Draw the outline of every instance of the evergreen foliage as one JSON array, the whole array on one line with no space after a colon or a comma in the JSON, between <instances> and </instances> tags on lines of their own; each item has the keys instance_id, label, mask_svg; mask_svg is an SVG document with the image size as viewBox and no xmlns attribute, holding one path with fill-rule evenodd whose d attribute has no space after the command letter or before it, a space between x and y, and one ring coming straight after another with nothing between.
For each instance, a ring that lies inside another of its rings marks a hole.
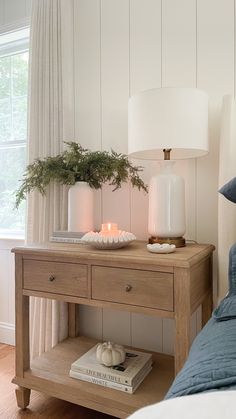
<instances>
[{"instance_id":1,"label":"evergreen foliage","mask_svg":"<svg viewBox=\"0 0 236 419\"><path fill-rule=\"evenodd\" d=\"M44 196L46 189L50 182L56 182L65 185L72 185L79 181L84 181L88 183L92 189L100 189L103 184L107 182L114 187L113 191L121 187L122 182L130 181L132 186L147 192L147 187L139 176L139 172L143 169L139 166L134 166L129 161L127 156L123 154L119 154L112 150L111 152L103 151L92 151L85 149L79 144L75 142L66 142L67 146L67 150L54 157L48 157L41 159L36 159L32 164L28 165L20 187L16 193L16 208L26 197L26 195L34 190L38 190Z\"/></svg>"}]
</instances>

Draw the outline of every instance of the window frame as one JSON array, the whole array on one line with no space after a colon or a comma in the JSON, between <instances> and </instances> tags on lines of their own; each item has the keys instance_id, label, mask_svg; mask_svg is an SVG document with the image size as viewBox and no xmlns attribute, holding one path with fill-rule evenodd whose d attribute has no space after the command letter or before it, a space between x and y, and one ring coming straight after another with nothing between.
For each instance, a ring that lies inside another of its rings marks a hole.
<instances>
[{"instance_id":1,"label":"window frame","mask_svg":"<svg viewBox=\"0 0 236 419\"><path fill-rule=\"evenodd\" d=\"M0 34L0 58L6 57L8 56L12 56L29 51L29 26L24 28L20 29L3 34ZM24 240L25 236L25 231L20 230L0 229L0 240L4 239L15 240ZM12 140L11 142L7 143L0 144L0 149L9 149L15 147L27 147L27 137L23 140L15 140L17 141Z\"/></svg>"}]
</instances>

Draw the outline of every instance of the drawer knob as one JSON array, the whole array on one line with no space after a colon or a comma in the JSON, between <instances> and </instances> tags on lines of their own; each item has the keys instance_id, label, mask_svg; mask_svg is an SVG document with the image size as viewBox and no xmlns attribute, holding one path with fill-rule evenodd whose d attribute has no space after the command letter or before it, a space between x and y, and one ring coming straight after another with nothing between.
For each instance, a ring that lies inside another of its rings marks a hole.
<instances>
[{"instance_id":1,"label":"drawer knob","mask_svg":"<svg viewBox=\"0 0 236 419\"><path fill-rule=\"evenodd\" d=\"M126 292L130 292L132 288L132 286L128 284L127 286L126 284L125 290Z\"/></svg>"},{"instance_id":2,"label":"drawer knob","mask_svg":"<svg viewBox=\"0 0 236 419\"><path fill-rule=\"evenodd\" d=\"M49 281L53 282L55 280L55 276L54 275L50 275L49 277Z\"/></svg>"}]
</instances>

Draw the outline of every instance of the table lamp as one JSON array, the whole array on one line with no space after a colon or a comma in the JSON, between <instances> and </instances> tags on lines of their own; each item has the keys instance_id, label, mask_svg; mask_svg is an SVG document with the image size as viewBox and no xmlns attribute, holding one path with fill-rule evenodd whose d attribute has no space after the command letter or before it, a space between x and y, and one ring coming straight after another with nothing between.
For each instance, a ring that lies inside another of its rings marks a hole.
<instances>
[{"instance_id":1,"label":"table lamp","mask_svg":"<svg viewBox=\"0 0 236 419\"><path fill-rule=\"evenodd\" d=\"M149 206L148 231L150 235L149 243L164 243L175 244L177 248L185 246L184 234L186 229L185 224L185 192L184 179L173 172L174 160L200 157L208 153L208 95L203 91L192 88L155 88L138 93L129 99L128 114L128 151L131 158L153 160L164 160L159 174L151 178L149 188Z\"/></svg>"}]
</instances>

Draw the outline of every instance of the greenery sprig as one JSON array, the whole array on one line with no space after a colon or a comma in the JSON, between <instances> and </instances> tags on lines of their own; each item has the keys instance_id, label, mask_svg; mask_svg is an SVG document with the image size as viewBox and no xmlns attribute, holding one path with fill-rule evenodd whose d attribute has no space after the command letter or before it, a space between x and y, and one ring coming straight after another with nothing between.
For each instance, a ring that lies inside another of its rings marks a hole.
<instances>
[{"instance_id":1,"label":"greenery sprig","mask_svg":"<svg viewBox=\"0 0 236 419\"><path fill-rule=\"evenodd\" d=\"M67 149L55 157L48 157L41 159L37 159L31 164L27 166L21 185L16 192L16 208L27 197L25 196L34 190L38 190L43 196L46 192L46 189L50 182L54 182L65 185L72 185L79 181L84 181L88 183L92 189L100 189L103 184L107 182L114 187L113 192L121 187L122 183L130 181L132 186L147 192L147 187L139 175L142 170L141 166L133 166L126 155L111 150L111 152L105 151L92 151L85 149L79 144L75 142L66 142Z\"/></svg>"}]
</instances>

